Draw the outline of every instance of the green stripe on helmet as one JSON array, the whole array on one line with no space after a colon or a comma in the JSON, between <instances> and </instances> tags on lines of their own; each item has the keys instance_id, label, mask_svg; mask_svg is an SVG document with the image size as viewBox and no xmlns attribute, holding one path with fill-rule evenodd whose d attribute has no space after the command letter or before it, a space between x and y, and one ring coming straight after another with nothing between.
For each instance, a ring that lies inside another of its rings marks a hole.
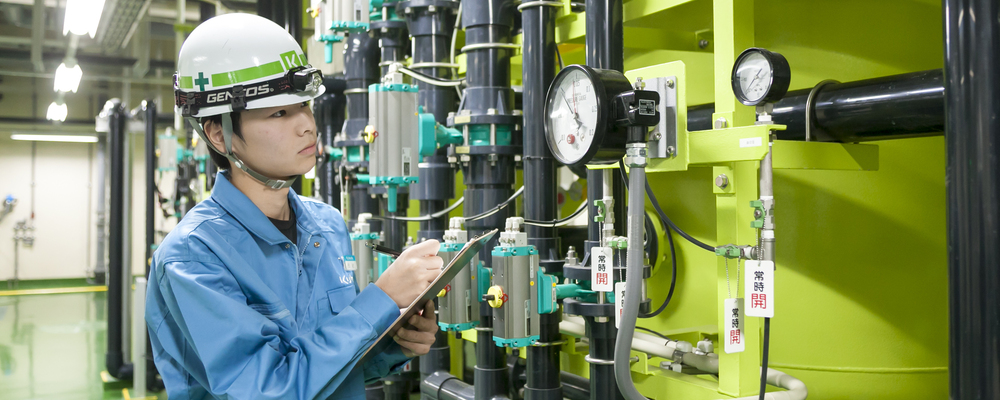
<instances>
[{"instance_id":1,"label":"green stripe on helmet","mask_svg":"<svg viewBox=\"0 0 1000 400\"><path fill-rule=\"evenodd\" d=\"M212 86L217 88L223 86L232 85L247 81L259 79L283 73L285 70L280 61L263 64L259 66L251 67L225 73L211 74Z\"/></svg>"},{"instance_id":2,"label":"green stripe on helmet","mask_svg":"<svg viewBox=\"0 0 1000 400\"><path fill-rule=\"evenodd\" d=\"M179 78L178 82L179 88L184 89L193 89L193 77L189 76L183 76Z\"/></svg>"}]
</instances>

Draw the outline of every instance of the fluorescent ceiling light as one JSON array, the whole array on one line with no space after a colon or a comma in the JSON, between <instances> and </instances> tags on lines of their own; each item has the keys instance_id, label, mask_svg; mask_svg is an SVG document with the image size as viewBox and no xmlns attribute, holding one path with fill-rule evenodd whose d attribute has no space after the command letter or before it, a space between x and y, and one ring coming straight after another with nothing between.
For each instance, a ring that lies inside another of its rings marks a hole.
<instances>
[{"instance_id":1,"label":"fluorescent ceiling light","mask_svg":"<svg viewBox=\"0 0 1000 400\"><path fill-rule=\"evenodd\" d=\"M68 114L68 109L65 103L60 104L53 101L49 106L47 110L46 117L49 120L63 122L66 118Z\"/></svg>"},{"instance_id":2,"label":"fluorescent ceiling light","mask_svg":"<svg viewBox=\"0 0 1000 400\"><path fill-rule=\"evenodd\" d=\"M67 67L65 62L59 65L56 70L54 80L54 90L57 92L71 92L76 93L82 78L82 70L78 64L75 64L71 67Z\"/></svg>"},{"instance_id":3,"label":"fluorescent ceiling light","mask_svg":"<svg viewBox=\"0 0 1000 400\"><path fill-rule=\"evenodd\" d=\"M65 135L43 134L11 134L11 140L32 141L65 142L94 143L98 141L97 135Z\"/></svg>"},{"instance_id":4,"label":"fluorescent ceiling light","mask_svg":"<svg viewBox=\"0 0 1000 400\"><path fill-rule=\"evenodd\" d=\"M97 30L103 10L105 1L103 0L68 0L65 8L64 25L63 34L72 33L76 35L89 35L92 39L96 34Z\"/></svg>"}]
</instances>

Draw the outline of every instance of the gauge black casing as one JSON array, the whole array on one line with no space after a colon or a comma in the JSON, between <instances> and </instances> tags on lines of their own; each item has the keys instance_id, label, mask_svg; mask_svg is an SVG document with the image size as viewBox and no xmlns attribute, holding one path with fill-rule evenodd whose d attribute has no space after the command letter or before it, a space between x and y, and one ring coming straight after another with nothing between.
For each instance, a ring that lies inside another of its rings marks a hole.
<instances>
[{"instance_id":1,"label":"gauge black casing","mask_svg":"<svg viewBox=\"0 0 1000 400\"><path fill-rule=\"evenodd\" d=\"M754 106L765 103L771 103L779 101L787 92L790 82L790 68L788 63L784 56L778 53L761 48L748 48L741 53L737 58L733 66L731 77L731 83L733 91L737 99L743 104L749 106ZM755 53L761 54L770 66L772 71L767 94L757 101L751 101L747 99L740 86L737 72L744 59Z\"/></svg>"},{"instance_id":2,"label":"gauge black casing","mask_svg":"<svg viewBox=\"0 0 1000 400\"><path fill-rule=\"evenodd\" d=\"M614 70L597 69L582 65L575 64L567 66L561 70L553 80L547 91L544 110L545 120L545 138L550 149L554 149L556 145L555 132L552 132L550 115L553 102L558 100L555 93L561 81L572 71L577 70L582 71L591 82L595 91L598 110L594 135L591 146L580 160L568 160L553 152L554 157L561 163L573 167L588 164L608 164L617 162L624 156L627 136L625 127L615 125L615 99L619 94L633 89L630 82L621 72Z\"/></svg>"}]
</instances>

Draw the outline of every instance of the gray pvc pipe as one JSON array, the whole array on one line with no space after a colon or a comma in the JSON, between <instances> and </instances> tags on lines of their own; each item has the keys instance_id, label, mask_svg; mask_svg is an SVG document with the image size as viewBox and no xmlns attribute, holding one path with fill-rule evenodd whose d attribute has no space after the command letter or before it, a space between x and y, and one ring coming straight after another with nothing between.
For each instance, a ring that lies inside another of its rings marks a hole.
<instances>
[{"instance_id":1,"label":"gray pvc pipe","mask_svg":"<svg viewBox=\"0 0 1000 400\"><path fill-rule=\"evenodd\" d=\"M624 304L614 352L615 368L615 378L621 392L627 400L642 400L646 399L636 388L632 379L630 369L630 354L642 290L644 256L642 247L644 223L644 209L645 193L643 189L645 185L645 172L644 167L632 167L629 176L629 187L633 189L628 191L628 243L626 265L626 287Z\"/></svg>"}]
</instances>

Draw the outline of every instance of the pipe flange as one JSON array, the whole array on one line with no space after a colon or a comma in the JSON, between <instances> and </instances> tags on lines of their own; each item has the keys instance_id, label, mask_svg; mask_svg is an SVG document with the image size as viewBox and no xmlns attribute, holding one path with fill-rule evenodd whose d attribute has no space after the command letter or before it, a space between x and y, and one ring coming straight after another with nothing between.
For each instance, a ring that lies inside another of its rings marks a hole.
<instances>
[{"instance_id":1,"label":"pipe flange","mask_svg":"<svg viewBox=\"0 0 1000 400\"><path fill-rule=\"evenodd\" d=\"M531 345L533 347L547 347L560 346L566 343L565 339L560 341L550 342L536 342Z\"/></svg>"},{"instance_id":2,"label":"pipe flange","mask_svg":"<svg viewBox=\"0 0 1000 400\"><path fill-rule=\"evenodd\" d=\"M532 1L520 4L517 8L518 11L522 11L522 10L527 8L548 6L549 7L563 7L563 3L558 1Z\"/></svg>"},{"instance_id":3,"label":"pipe flange","mask_svg":"<svg viewBox=\"0 0 1000 400\"><path fill-rule=\"evenodd\" d=\"M841 82L834 80L823 80L813 87L807 97L805 109L806 118L805 125L805 142L816 140L812 137L813 125L813 120L812 116L814 109L815 98L823 87L830 84L838 84Z\"/></svg>"},{"instance_id":4,"label":"pipe flange","mask_svg":"<svg viewBox=\"0 0 1000 400\"><path fill-rule=\"evenodd\" d=\"M369 90L366 88L357 88L353 89L345 89L342 93L346 95L355 94L368 94Z\"/></svg>"},{"instance_id":5,"label":"pipe flange","mask_svg":"<svg viewBox=\"0 0 1000 400\"><path fill-rule=\"evenodd\" d=\"M613 365L615 364L614 360L606 360L593 358L588 354L589 355L585 355L585 361L591 364L598 365Z\"/></svg>"}]
</instances>

